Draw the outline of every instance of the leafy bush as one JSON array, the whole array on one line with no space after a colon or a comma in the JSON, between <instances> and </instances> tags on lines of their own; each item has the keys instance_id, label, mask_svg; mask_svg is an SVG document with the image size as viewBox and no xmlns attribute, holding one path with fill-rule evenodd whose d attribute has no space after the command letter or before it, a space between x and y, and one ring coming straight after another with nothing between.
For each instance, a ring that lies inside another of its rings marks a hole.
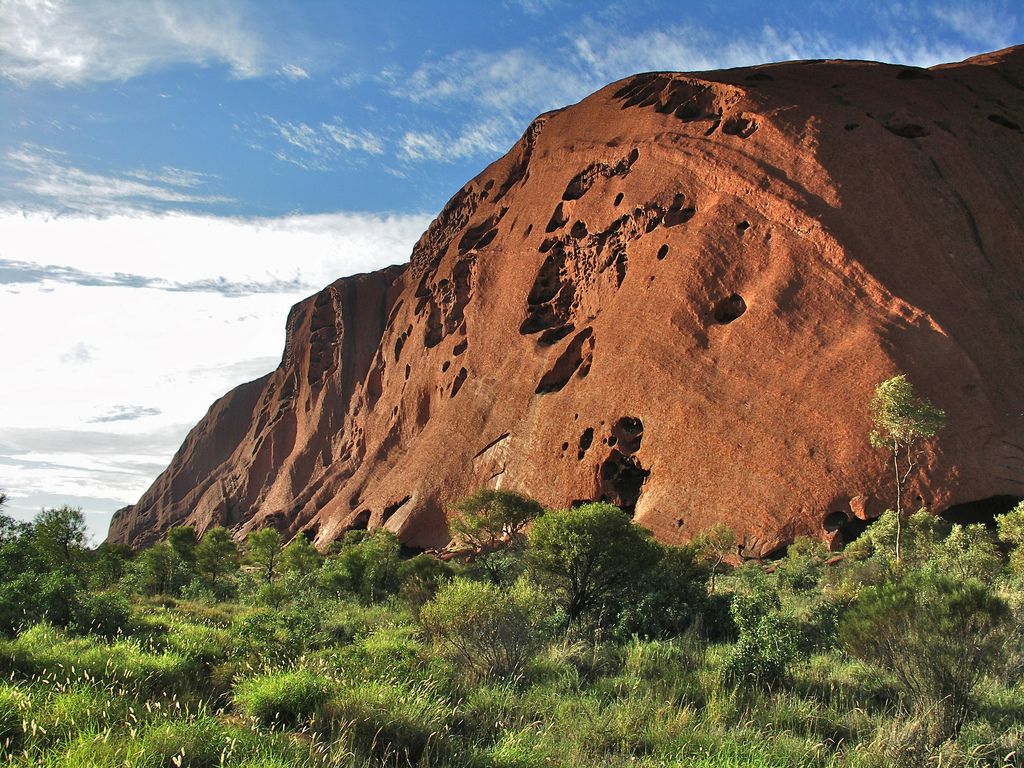
<instances>
[{"instance_id":1,"label":"leafy bush","mask_svg":"<svg viewBox=\"0 0 1024 768\"><path fill-rule=\"evenodd\" d=\"M398 764L415 764L429 752L433 754L443 753L447 746L445 742L451 729L451 711L448 705L435 697L430 689L424 686L412 686L382 681L370 681L344 685L334 693L323 709L323 724L348 733L354 748L360 753L372 755L380 759L388 758Z\"/></svg>"},{"instance_id":2,"label":"leafy bush","mask_svg":"<svg viewBox=\"0 0 1024 768\"><path fill-rule=\"evenodd\" d=\"M841 637L846 650L852 655L876 664L892 673L899 682L916 712L934 711L939 720L943 734L955 734L965 721L970 709L972 692L985 671L1002 651L1009 610L1005 602L976 582L961 583L949 578L921 573L913 573L902 580L866 589L858 603L845 615L841 628Z\"/></svg>"},{"instance_id":3,"label":"leafy bush","mask_svg":"<svg viewBox=\"0 0 1024 768\"><path fill-rule=\"evenodd\" d=\"M323 674L306 669L258 676L243 681L236 686L234 697L235 705L248 716L265 725L279 724L294 725L311 718L328 697L328 684Z\"/></svg>"},{"instance_id":4,"label":"leafy bush","mask_svg":"<svg viewBox=\"0 0 1024 768\"><path fill-rule=\"evenodd\" d=\"M424 626L446 656L452 659L471 675L481 677L513 675L521 670L545 640L545 624L551 613L550 603L536 586L522 578L507 590L488 582L474 582L463 579L457 579L442 588L431 602L423 607L420 617Z\"/></svg>"},{"instance_id":5,"label":"leafy bush","mask_svg":"<svg viewBox=\"0 0 1024 768\"><path fill-rule=\"evenodd\" d=\"M781 605L778 594L762 579L754 582L752 590L734 595L731 608L731 614L738 633L736 642L726 657L723 667L724 678L734 685L747 684L770 688L776 686L786 678L789 663L797 656L797 636L792 625L781 612Z\"/></svg>"},{"instance_id":6,"label":"leafy bush","mask_svg":"<svg viewBox=\"0 0 1024 768\"><path fill-rule=\"evenodd\" d=\"M78 632L95 634L110 639L125 632L128 628L131 614L131 606L125 597L117 593L102 592L98 593L84 593L77 599L70 624L71 629Z\"/></svg>"}]
</instances>

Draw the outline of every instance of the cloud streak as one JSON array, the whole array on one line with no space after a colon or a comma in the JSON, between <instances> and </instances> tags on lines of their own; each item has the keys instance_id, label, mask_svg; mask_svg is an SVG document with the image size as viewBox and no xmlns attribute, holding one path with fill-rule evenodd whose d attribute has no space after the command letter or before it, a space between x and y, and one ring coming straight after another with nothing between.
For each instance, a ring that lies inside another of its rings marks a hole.
<instances>
[{"instance_id":1,"label":"cloud streak","mask_svg":"<svg viewBox=\"0 0 1024 768\"><path fill-rule=\"evenodd\" d=\"M61 1L8 0L0 4L0 75L16 82L48 81L62 85L92 82L123 81L154 70L180 64L203 66L222 65L238 78L256 77L273 69L274 51L256 30L240 4L229 0L183 0L172 3L159 0L109 0L86 3ZM282 74L302 70L292 64Z\"/></svg>"},{"instance_id":2,"label":"cloud streak","mask_svg":"<svg viewBox=\"0 0 1024 768\"><path fill-rule=\"evenodd\" d=\"M117 212L129 207L154 208L225 204L233 201L225 196L197 193L195 189L214 177L208 175L166 166L159 172L132 170L120 175L91 172L72 165L66 154L55 149L29 144L24 144L4 155L5 164L14 177L13 186L28 194L36 204L44 204L51 208L92 213Z\"/></svg>"}]
</instances>

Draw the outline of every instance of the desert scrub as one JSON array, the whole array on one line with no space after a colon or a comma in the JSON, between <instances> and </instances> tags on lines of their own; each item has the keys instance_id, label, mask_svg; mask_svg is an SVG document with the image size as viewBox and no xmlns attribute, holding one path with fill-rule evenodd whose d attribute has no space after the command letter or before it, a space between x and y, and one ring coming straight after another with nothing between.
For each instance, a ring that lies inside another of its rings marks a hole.
<instances>
[{"instance_id":1,"label":"desert scrub","mask_svg":"<svg viewBox=\"0 0 1024 768\"><path fill-rule=\"evenodd\" d=\"M143 695L181 694L193 690L199 679L197 666L177 654L167 652L149 653L134 639L121 639L109 644L96 638L71 638L61 631L42 624L23 632L16 640L0 642L0 669L26 679L47 680L68 685L76 681L116 686Z\"/></svg>"},{"instance_id":2,"label":"desert scrub","mask_svg":"<svg viewBox=\"0 0 1024 768\"><path fill-rule=\"evenodd\" d=\"M264 725L296 725L312 718L317 711L327 701L330 684L322 673L307 669L300 669L294 671L262 675L244 680L237 685L233 699L236 707L247 716Z\"/></svg>"},{"instance_id":3,"label":"desert scrub","mask_svg":"<svg viewBox=\"0 0 1024 768\"><path fill-rule=\"evenodd\" d=\"M0 756L12 753L20 747L24 733L24 723L29 713L30 703L29 695L18 686L9 684L0 684Z\"/></svg>"},{"instance_id":4,"label":"desert scrub","mask_svg":"<svg viewBox=\"0 0 1024 768\"><path fill-rule=\"evenodd\" d=\"M380 681L371 681L344 685L335 691L323 709L318 727L345 734L356 752L400 764L415 763L427 755L436 757L449 751L449 737L453 719L452 709L448 703L436 697L433 689L425 684L410 685Z\"/></svg>"}]
</instances>

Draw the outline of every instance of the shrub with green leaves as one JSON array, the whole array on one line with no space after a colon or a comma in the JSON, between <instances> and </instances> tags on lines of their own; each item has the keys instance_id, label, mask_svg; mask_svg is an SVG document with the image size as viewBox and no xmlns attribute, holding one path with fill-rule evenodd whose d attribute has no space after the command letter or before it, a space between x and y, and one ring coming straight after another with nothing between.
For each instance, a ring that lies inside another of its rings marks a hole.
<instances>
[{"instance_id":1,"label":"shrub with green leaves","mask_svg":"<svg viewBox=\"0 0 1024 768\"><path fill-rule=\"evenodd\" d=\"M851 655L875 664L893 674L900 683L911 707L919 713L932 710L940 721L942 734L956 734L971 710L971 696L978 682L1002 651L1009 615L1005 601L978 582L964 582L923 572L915 572L900 580L865 589L858 602L844 617L841 629L842 644Z\"/></svg>"},{"instance_id":2,"label":"shrub with green leaves","mask_svg":"<svg viewBox=\"0 0 1024 768\"><path fill-rule=\"evenodd\" d=\"M330 686L322 672L305 669L262 675L244 680L236 686L233 700L238 709L255 720L265 725L295 725L312 718L327 699Z\"/></svg>"},{"instance_id":3,"label":"shrub with green leaves","mask_svg":"<svg viewBox=\"0 0 1024 768\"><path fill-rule=\"evenodd\" d=\"M798 650L797 636L793 625L782 613L778 594L763 577L754 581L749 591L734 594L730 612L737 629L737 641L726 656L723 666L723 676L731 684L773 688L785 680L790 662L796 658Z\"/></svg>"},{"instance_id":4,"label":"shrub with green leaves","mask_svg":"<svg viewBox=\"0 0 1024 768\"><path fill-rule=\"evenodd\" d=\"M456 662L468 674L482 678L517 674L541 646L546 636L545 629L551 614L551 604L537 586L522 578L507 590L492 583L457 579L440 589L435 598L424 606L420 614L421 621L444 655Z\"/></svg>"}]
</instances>

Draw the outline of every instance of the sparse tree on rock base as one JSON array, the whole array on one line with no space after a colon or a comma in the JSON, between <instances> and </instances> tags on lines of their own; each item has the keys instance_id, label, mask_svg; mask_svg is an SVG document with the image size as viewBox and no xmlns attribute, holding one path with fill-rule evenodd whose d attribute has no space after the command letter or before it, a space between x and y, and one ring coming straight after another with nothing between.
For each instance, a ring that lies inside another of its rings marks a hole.
<instances>
[{"instance_id":1,"label":"sparse tree on rock base","mask_svg":"<svg viewBox=\"0 0 1024 768\"><path fill-rule=\"evenodd\" d=\"M901 541L903 510L902 499L905 484L917 466L922 453L921 442L932 437L945 426L945 413L925 398L917 397L907 376L902 374L883 381L876 388L870 406L873 428L870 434L871 446L891 451L896 492L896 507L897 527L895 559L898 564L901 558Z\"/></svg>"}]
</instances>

